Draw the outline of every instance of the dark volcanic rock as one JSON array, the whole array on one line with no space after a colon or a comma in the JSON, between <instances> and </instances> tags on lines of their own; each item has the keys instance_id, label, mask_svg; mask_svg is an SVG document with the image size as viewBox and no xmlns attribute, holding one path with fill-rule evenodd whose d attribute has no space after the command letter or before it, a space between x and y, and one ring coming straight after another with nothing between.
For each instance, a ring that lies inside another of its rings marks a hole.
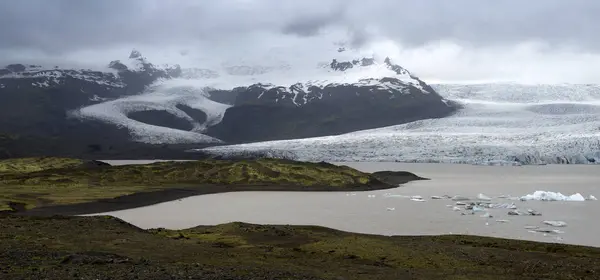
<instances>
[{"instance_id":1,"label":"dark volcanic rock","mask_svg":"<svg viewBox=\"0 0 600 280\"><path fill-rule=\"evenodd\" d=\"M148 110L144 111L140 111L129 113L128 116L131 119L142 122L147 124L184 130L188 131L193 129L194 127L192 123L185 119L180 118L170 113L165 110Z\"/></svg>"},{"instance_id":2,"label":"dark volcanic rock","mask_svg":"<svg viewBox=\"0 0 600 280\"><path fill-rule=\"evenodd\" d=\"M207 121L207 114L202 111L188 106L183 104L177 104L176 107L184 112L195 121L201 124Z\"/></svg>"},{"instance_id":3,"label":"dark volcanic rock","mask_svg":"<svg viewBox=\"0 0 600 280\"><path fill-rule=\"evenodd\" d=\"M236 143L311 137L340 134L360 130L400 124L427 118L436 118L448 116L456 110L456 106L448 105L432 88L431 93L425 94L415 88L407 88L408 93L394 92L373 87L342 86L319 88L315 87L309 88L306 93L281 99L287 92L285 88L277 88L266 90L256 85L247 88L239 95L235 106L228 109L222 122L208 129L207 134L230 143ZM305 100L313 101L297 107L294 102L298 103ZM257 98L258 94L262 94L261 98Z\"/></svg>"},{"instance_id":4,"label":"dark volcanic rock","mask_svg":"<svg viewBox=\"0 0 600 280\"><path fill-rule=\"evenodd\" d=\"M150 63L140 52L133 50L128 61L112 60L107 66L117 72L102 72L89 70L47 69L34 65L12 64L0 70L0 134L18 136L19 140L0 137L0 157L35 155L47 155L62 156L70 155L111 158L117 155L127 157L126 153L139 158L152 157L152 153L163 155L172 152L183 158L182 151L159 146L136 143L127 129L119 125L87 119L75 119L77 109L141 93L157 80L174 78L191 79L201 77L207 79L218 78L219 72L210 69L196 68L182 70L179 66L160 68ZM233 143L300 138L340 134L360 130L400 124L422 119L444 117L454 112L457 107L440 96L428 85L412 75L405 69L386 58L384 66L390 69L390 77L380 78L368 78L344 84L322 81L317 84L301 83L285 86L258 83L229 90L208 89L208 98L213 101L233 106L227 109L221 122L206 129L205 134ZM137 104L132 104L126 113L129 118L148 124L189 131L211 119L211 126L217 119L212 112L199 110L184 104L184 99L174 106L189 116L192 120L178 117L163 110L136 111ZM329 72L354 71L361 67L369 67L376 63L373 58L359 58L349 61L332 60L331 64L323 66ZM260 67L237 66L227 68L229 74L242 75L259 74L266 70ZM195 148L203 146L196 143Z\"/></svg>"}]
</instances>

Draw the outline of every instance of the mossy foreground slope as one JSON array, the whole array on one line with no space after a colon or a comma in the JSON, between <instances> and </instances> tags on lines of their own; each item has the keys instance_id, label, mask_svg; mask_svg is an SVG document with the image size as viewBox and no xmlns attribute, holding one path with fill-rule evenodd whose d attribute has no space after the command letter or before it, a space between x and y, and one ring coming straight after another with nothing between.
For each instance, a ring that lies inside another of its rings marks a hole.
<instances>
[{"instance_id":1,"label":"mossy foreground slope","mask_svg":"<svg viewBox=\"0 0 600 280\"><path fill-rule=\"evenodd\" d=\"M180 231L159 229L144 231L115 218L105 216L87 217L31 217L0 214L0 279L264 279L507 279L600 279L600 249L584 247L478 237L460 236L388 237L347 233L319 227L254 225L238 223L199 227Z\"/></svg>"},{"instance_id":2,"label":"mossy foreground slope","mask_svg":"<svg viewBox=\"0 0 600 280\"><path fill-rule=\"evenodd\" d=\"M121 206L141 206L145 203L154 203L189 195L242 190L315 190L330 191L390 188L412 180L422 179L413 174L399 172L394 176L380 176L361 172L346 166L338 166L326 163L308 163L285 160L267 159L234 161L222 160L205 160L181 162L164 162L142 165L111 166L97 162L64 158L26 158L0 161L0 210L20 208L21 210L47 206L95 202L129 195L128 199L120 199ZM134 194L155 192L155 196L131 196Z\"/></svg>"}]
</instances>

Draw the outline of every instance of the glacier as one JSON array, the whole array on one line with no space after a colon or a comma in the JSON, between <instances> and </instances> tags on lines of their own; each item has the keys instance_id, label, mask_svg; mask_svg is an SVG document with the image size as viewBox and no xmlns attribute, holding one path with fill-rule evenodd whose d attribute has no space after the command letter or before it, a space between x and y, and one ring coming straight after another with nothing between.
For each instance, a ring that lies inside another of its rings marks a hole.
<instances>
[{"instance_id":1,"label":"glacier","mask_svg":"<svg viewBox=\"0 0 600 280\"><path fill-rule=\"evenodd\" d=\"M354 132L340 135L302 139L275 141L205 148L200 151L216 155L232 156L248 154L247 152L276 155L284 155L289 158L310 161L372 161L479 164L489 165L566 164L596 164L600 162L600 85L569 84L533 85L503 83L499 84L439 84L431 86L446 99L461 103L463 108L450 117L438 119L428 119L400 125Z\"/></svg>"},{"instance_id":2,"label":"glacier","mask_svg":"<svg viewBox=\"0 0 600 280\"><path fill-rule=\"evenodd\" d=\"M180 77L168 79L158 79L140 94L106 101L71 111L70 116L80 119L97 120L127 128L135 141L154 144L205 143L209 144L222 143L219 139L203 134L206 128L217 124L222 120L226 110L230 105L213 101L209 93L213 90L231 90L235 88L259 85L266 91L276 87L282 90L277 92L283 100L289 92L295 97L298 93L312 87L320 88L343 85L353 85L357 87L377 87L382 90L397 91L409 94L408 87L413 87L423 94L431 94L423 87L424 83L400 66L394 64L387 58L383 61L369 58L370 64L352 67L343 71L332 69L331 62L321 61L295 61L292 68L289 63L278 61L265 61L247 67L242 60L236 64L211 65L210 68L181 68L182 73ZM127 117L129 113L146 110L163 110L179 118L190 122L194 127L192 131L187 131L147 124ZM184 112L176 107L179 103L203 111L207 116L207 121L203 123L195 123L193 119ZM129 69L139 70L146 61L139 52L134 50L129 60L123 60ZM330 55L343 61L355 59L360 56L358 52L336 53L332 48ZM293 98L293 104L300 107L312 101L305 96L303 101L297 102ZM286 56L285 59L293 61L299 58ZM396 78L397 82L389 81L389 77Z\"/></svg>"}]
</instances>

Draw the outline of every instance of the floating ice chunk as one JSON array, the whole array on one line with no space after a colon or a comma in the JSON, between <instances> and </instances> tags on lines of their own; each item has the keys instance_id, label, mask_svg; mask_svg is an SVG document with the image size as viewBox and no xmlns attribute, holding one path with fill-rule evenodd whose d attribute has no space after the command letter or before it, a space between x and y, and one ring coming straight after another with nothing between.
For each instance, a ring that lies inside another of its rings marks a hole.
<instances>
[{"instance_id":1,"label":"floating ice chunk","mask_svg":"<svg viewBox=\"0 0 600 280\"><path fill-rule=\"evenodd\" d=\"M560 234L565 232L556 229L546 228L534 227L530 227L529 229L534 232L544 233L559 234Z\"/></svg>"},{"instance_id":2,"label":"floating ice chunk","mask_svg":"<svg viewBox=\"0 0 600 280\"><path fill-rule=\"evenodd\" d=\"M375 195L368 195L369 198L374 198L377 196Z\"/></svg>"},{"instance_id":3,"label":"floating ice chunk","mask_svg":"<svg viewBox=\"0 0 600 280\"><path fill-rule=\"evenodd\" d=\"M501 219L500 220L496 220L496 222L501 223L508 223L509 221L510 220Z\"/></svg>"},{"instance_id":4,"label":"floating ice chunk","mask_svg":"<svg viewBox=\"0 0 600 280\"><path fill-rule=\"evenodd\" d=\"M454 211L461 211L462 209L458 207L455 206L451 209Z\"/></svg>"},{"instance_id":5,"label":"floating ice chunk","mask_svg":"<svg viewBox=\"0 0 600 280\"><path fill-rule=\"evenodd\" d=\"M504 199L505 198L509 198L512 196L508 195L501 195L496 198L499 198Z\"/></svg>"},{"instance_id":6,"label":"floating ice chunk","mask_svg":"<svg viewBox=\"0 0 600 280\"><path fill-rule=\"evenodd\" d=\"M412 198L409 200L419 202L424 202L427 201L422 198Z\"/></svg>"},{"instance_id":7,"label":"floating ice chunk","mask_svg":"<svg viewBox=\"0 0 600 280\"><path fill-rule=\"evenodd\" d=\"M597 201L598 199L593 195L589 195L588 200Z\"/></svg>"},{"instance_id":8,"label":"floating ice chunk","mask_svg":"<svg viewBox=\"0 0 600 280\"><path fill-rule=\"evenodd\" d=\"M488 207L494 209L515 209L518 207L513 203L502 203L500 204L489 204Z\"/></svg>"},{"instance_id":9,"label":"floating ice chunk","mask_svg":"<svg viewBox=\"0 0 600 280\"><path fill-rule=\"evenodd\" d=\"M484 212L485 210L485 208L483 207L477 206L473 206L472 211L475 212Z\"/></svg>"},{"instance_id":10,"label":"floating ice chunk","mask_svg":"<svg viewBox=\"0 0 600 280\"><path fill-rule=\"evenodd\" d=\"M441 196L432 196L429 198L434 199L443 199L443 197Z\"/></svg>"},{"instance_id":11,"label":"floating ice chunk","mask_svg":"<svg viewBox=\"0 0 600 280\"><path fill-rule=\"evenodd\" d=\"M453 199L451 200L456 201L467 201L471 199L468 198L463 196L457 195L451 198Z\"/></svg>"},{"instance_id":12,"label":"floating ice chunk","mask_svg":"<svg viewBox=\"0 0 600 280\"><path fill-rule=\"evenodd\" d=\"M480 216L480 217L485 218L493 218L493 216L489 213L487 212L481 215Z\"/></svg>"},{"instance_id":13,"label":"floating ice chunk","mask_svg":"<svg viewBox=\"0 0 600 280\"><path fill-rule=\"evenodd\" d=\"M523 201L535 200L542 201L585 201L585 199L580 193L576 193L572 195L568 196L564 195L559 192L540 191L536 191L532 194L529 194L521 197L520 199Z\"/></svg>"},{"instance_id":14,"label":"floating ice chunk","mask_svg":"<svg viewBox=\"0 0 600 280\"><path fill-rule=\"evenodd\" d=\"M519 216L541 216L542 214L532 209L528 209L526 212L518 209L515 209L508 212L508 215Z\"/></svg>"},{"instance_id":15,"label":"floating ice chunk","mask_svg":"<svg viewBox=\"0 0 600 280\"><path fill-rule=\"evenodd\" d=\"M477 199L485 201L491 201L491 198L481 193L479 195L478 193Z\"/></svg>"},{"instance_id":16,"label":"floating ice chunk","mask_svg":"<svg viewBox=\"0 0 600 280\"><path fill-rule=\"evenodd\" d=\"M566 227L567 225L567 223L563 221L543 221L544 224L556 227Z\"/></svg>"},{"instance_id":17,"label":"floating ice chunk","mask_svg":"<svg viewBox=\"0 0 600 280\"><path fill-rule=\"evenodd\" d=\"M386 208L387 211L393 211L396 209L394 208Z\"/></svg>"},{"instance_id":18,"label":"floating ice chunk","mask_svg":"<svg viewBox=\"0 0 600 280\"><path fill-rule=\"evenodd\" d=\"M456 205L466 205L466 203L464 202L459 202L461 201L457 202L456 201Z\"/></svg>"}]
</instances>

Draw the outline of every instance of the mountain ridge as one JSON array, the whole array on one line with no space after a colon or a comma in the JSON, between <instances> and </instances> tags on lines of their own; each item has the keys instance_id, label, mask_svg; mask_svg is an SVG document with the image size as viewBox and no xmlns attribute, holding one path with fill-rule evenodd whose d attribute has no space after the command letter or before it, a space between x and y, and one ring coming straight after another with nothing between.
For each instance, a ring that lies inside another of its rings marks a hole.
<instances>
[{"instance_id":1,"label":"mountain ridge","mask_svg":"<svg viewBox=\"0 0 600 280\"><path fill-rule=\"evenodd\" d=\"M176 64L159 66L152 64L138 50L133 50L127 60L112 60L107 65L107 71L63 69L57 68L47 69L19 64L10 65L0 70L0 118L0 133L53 137L75 133L65 131L75 129L90 135L86 137L75 137L73 141L85 143L103 136L122 143L137 142L154 145L175 144L192 144L209 145L229 143L240 143L331 135L403 123L426 118L445 117L457 110L457 106L442 98L434 89L388 58L382 62L366 57L346 61L334 59L330 62L317 65L315 73L306 77L297 75L304 71L291 68L247 67L227 68L226 72L218 69L184 68ZM95 122L102 123L102 131L90 131L87 125ZM124 139L123 128L128 132L128 138Z\"/></svg>"}]
</instances>

